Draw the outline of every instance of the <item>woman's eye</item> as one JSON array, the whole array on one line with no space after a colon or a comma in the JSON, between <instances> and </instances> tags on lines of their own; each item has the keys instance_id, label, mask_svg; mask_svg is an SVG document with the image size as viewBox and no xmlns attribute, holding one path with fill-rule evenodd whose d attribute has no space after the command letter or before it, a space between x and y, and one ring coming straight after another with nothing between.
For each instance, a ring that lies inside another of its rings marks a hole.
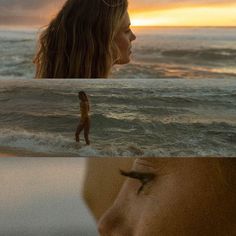
<instances>
[{"instance_id":1,"label":"woman's eye","mask_svg":"<svg viewBox=\"0 0 236 236\"><path fill-rule=\"evenodd\" d=\"M138 172L134 171L127 172L120 170L121 175L126 176L126 177L136 179L140 181L141 183L141 185L137 191L137 195L139 195L142 190L144 189L145 185L154 180L156 176L155 174L151 173Z\"/></svg>"},{"instance_id":2,"label":"woman's eye","mask_svg":"<svg viewBox=\"0 0 236 236\"><path fill-rule=\"evenodd\" d=\"M126 33L130 33L131 31L131 29L129 29L124 32Z\"/></svg>"},{"instance_id":3,"label":"woman's eye","mask_svg":"<svg viewBox=\"0 0 236 236\"><path fill-rule=\"evenodd\" d=\"M144 183L141 181L140 180L141 184L141 185L137 191L137 195L138 195L143 191L145 186L147 183L148 182Z\"/></svg>"}]
</instances>

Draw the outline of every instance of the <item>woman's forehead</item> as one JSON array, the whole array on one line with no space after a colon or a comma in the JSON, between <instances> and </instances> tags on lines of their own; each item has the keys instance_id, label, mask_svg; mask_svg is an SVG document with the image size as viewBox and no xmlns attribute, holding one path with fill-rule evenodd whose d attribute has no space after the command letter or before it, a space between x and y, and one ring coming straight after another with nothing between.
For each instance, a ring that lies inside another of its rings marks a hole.
<instances>
[{"instance_id":1,"label":"woman's forehead","mask_svg":"<svg viewBox=\"0 0 236 236\"><path fill-rule=\"evenodd\" d=\"M135 160L135 164L143 165L153 167L153 168L158 167L161 165L162 167L162 165L166 165L170 163L175 163L177 160L176 158L138 158ZM183 161L183 159L178 157L178 162Z\"/></svg>"},{"instance_id":2,"label":"woman's forehead","mask_svg":"<svg viewBox=\"0 0 236 236\"><path fill-rule=\"evenodd\" d=\"M177 157L179 158L137 158L134 163L134 166L138 166L149 167L154 169L173 168L180 170L181 169L190 168L194 168L194 166L205 166L206 169L208 165L210 160L207 158L203 159L199 158L189 158L187 157L183 158ZM212 163L210 164L214 164L214 160L210 162Z\"/></svg>"},{"instance_id":3,"label":"woman's forehead","mask_svg":"<svg viewBox=\"0 0 236 236\"><path fill-rule=\"evenodd\" d=\"M122 20L121 25L122 28L130 26L131 22L130 23L130 18L128 12L126 12Z\"/></svg>"}]
</instances>

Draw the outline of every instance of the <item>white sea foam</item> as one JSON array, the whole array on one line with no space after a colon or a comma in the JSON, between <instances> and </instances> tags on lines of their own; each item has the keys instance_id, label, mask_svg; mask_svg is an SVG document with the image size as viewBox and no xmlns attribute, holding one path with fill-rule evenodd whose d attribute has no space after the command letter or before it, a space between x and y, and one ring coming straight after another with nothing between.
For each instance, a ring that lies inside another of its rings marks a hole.
<instances>
[{"instance_id":1,"label":"white sea foam","mask_svg":"<svg viewBox=\"0 0 236 236\"><path fill-rule=\"evenodd\" d=\"M218 80L155 80L59 80L55 81L41 80L13 79L15 80L2 80L0 84L0 142L2 146L17 147L45 153L50 155L71 156L175 156L183 155L190 156L202 155L233 156L236 152L236 118L235 104L236 100L235 80L228 79ZM84 146L84 141L81 133L81 145L77 145L74 140L74 133L79 121L79 105L77 94L83 88L89 95L91 110L90 114L91 120L91 147Z\"/></svg>"}]
</instances>

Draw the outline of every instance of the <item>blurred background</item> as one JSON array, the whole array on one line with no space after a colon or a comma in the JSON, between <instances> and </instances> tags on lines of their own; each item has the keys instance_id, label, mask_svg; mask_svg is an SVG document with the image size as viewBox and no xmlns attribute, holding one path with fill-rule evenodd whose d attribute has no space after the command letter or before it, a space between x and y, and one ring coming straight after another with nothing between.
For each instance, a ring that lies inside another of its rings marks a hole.
<instances>
[{"instance_id":1,"label":"blurred background","mask_svg":"<svg viewBox=\"0 0 236 236\"><path fill-rule=\"evenodd\" d=\"M40 236L49 235L65 235L69 236L76 235L90 236L97 235L95 222L86 207L82 199L80 194L82 186L84 171L85 159L61 158L45 158L41 159L25 158L18 159L16 158L2 158L0 161L0 183L1 187L0 196L0 235L8 236L17 235L27 236L28 235Z\"/></svg>"}]
</instances>

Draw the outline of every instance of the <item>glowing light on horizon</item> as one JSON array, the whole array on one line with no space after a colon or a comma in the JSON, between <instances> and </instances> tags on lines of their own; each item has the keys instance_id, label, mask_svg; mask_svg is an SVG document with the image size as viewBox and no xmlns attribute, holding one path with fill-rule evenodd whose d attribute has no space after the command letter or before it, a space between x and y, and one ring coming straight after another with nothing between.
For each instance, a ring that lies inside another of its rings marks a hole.
<instances>
[{"instance_id":1,"label":"glowing light on horizon","mask_svg":"<svg viewBox=\"0 0 236 236\"><path fill-rule=\"evenodd\" d=\"M131 17L131 21L133 26L236 26L236 5L229 7L204 7L182 8L169 10L165 10L144 12L137 12L139 13L132 12L130 13Z\"/></svg>"},{"instance_id":2,"label":"glowing light on horizon","mask_svg":"<svg viewBox=\"0 0 236 236\"><path fill-rule=\"evenodd\" d=\"M168 24L168 20L163 18L157 18L159 19L151 18L145 18L141 16L142 17L139 17L132 19L132 26L151 26L164 25Z\"/></svg>"}]
</instances>

